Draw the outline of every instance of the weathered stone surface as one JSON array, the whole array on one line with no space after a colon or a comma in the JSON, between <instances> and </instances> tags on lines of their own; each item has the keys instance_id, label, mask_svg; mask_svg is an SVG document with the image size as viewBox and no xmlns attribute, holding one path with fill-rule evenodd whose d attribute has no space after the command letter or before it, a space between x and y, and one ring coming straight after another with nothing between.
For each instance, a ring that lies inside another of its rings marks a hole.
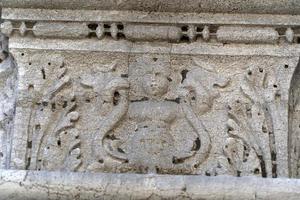
<instances>
[{"instance_id":1,"label":"weathered stone surface","mask_svg":"<svg viewBox=\"0 0 300 200\"><path fill-rule=\"evenodd\" d=\"M248 13L271 14L300 14L300 7L297 0L251 0L247 1L233 0L225 0L227 1L219 0L155 0L151 1L147 0L146 1L140 0L87 0L83 1L79 0L38 0L2 0L2 7L32 8L55 9L85 9L92 10L96 9L101 10L134 10L152 12L191 12L236 13Z\"/></svg>"},{"instance_id":2,"label":"weathered stone surface","mask_svg":"<svg viewBox=\"0 0 300 200\"><path fill-rule=\"evenodd\" d=\"M225 13L195 13L194 4L188 4L180 8L173 2L165 2L156 10L169 12L150 12L154 5L148 1L142 2L126 1L128 7L115 11L107 8L116 3L120 6L124 2L105 2L94 10L85 10L94 4L100 5L100 1L87 3L78 10L72 10L81 3L62 1L59 10L54 0L50 6L49 1L26 1L4 1L1 29L0 98L0 167L17 171L2 171L3 187L0 180L0 194L11 195L4 192L8 186L15 187L18 192L29 188L26 198L77 198L85 199L92 198L155 199L174 198L185 199L237 199L296 198L298 181L283 178L300 178L299 107L299 59L300 51L299 40L300 15L281 15L286 11L277 9L276 5L295 3L291 1L272 2L273 8L269 10L269 3L262 1L264 11L256 11L274 14L237 14L251 11L238 4L236 12L226 10L227 2L222 3ZM18 187L12 180L24 179ZM117 182L112 190L107 189L113 181ZM219 6L203 8L208 12ZM287 186L277 191L277 184ZM82 188L79 193L74 192L74 188ZM252 183L259 186L247 189ZM215 187L217 191L214 195L211 190ZM172 190L169 182L175 182ZM180 11L188 13L177 13L169 11ZM77 183L81 178L84 183ZM15 193L14 198L21 198Z\"/></svg>"},{"instance_id":3,"label":"weathered stone surface","mask_svg":"<svg viewBox=\"0 0 300 200\"><path fill-rule=\"evenodd\" d=\"M285 199L294 200L299 199L299 193L300 181L297 179L267 179L251 177L240 177L240 178L225 176L212 177L198 176L160 175L118 174L102 173L81 173L59 172L49 172L0 170L0 199L23 200L35 199L39 200L48 199L46 200L63 199L69 200L78 199L83 200L106 199L204 199L210 200L221 199L231 200L236 199L245 199L249 200L266 199L278 200Z\"/></svg>"}]
</instances>

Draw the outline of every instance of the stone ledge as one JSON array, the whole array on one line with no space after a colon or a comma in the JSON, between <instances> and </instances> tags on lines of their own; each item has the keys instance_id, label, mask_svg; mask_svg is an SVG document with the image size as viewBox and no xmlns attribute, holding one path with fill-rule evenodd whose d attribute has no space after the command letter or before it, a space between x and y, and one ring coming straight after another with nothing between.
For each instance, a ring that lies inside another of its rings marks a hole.
<instances>
[{"instance_id":1,"label":"stone ledge","mask_svg":"<svg viewBox=\"0 0 300 200\"><path fill-rule=\"evenodd\" d=\"M300 5L298 0L250 0L246 1L236 0L164 0L157 0L153 1L149 0L99 0L84 0L86 1L78 0L2 0L2 7L31 8L62 9L83 9L92 10L96 9L105 10L136 10L143 11L178 12L212 12L235 13L256 13L260 14L264 13L275 14L300 14Z\"/></svg>"},{"instance_id":2,"label":"stone ledge","mask_svg":"<svg viewBox=\"0 0 300 200\"><path fill-rule=\"evenodd\" d=\"M211 177L197 176L161 175L118 174L92 173L51 172L41 171L30 171L0 170L0 200L5 199L16 200L20 199L24 200L29 199L172 199L176 198L181 199L270 199L274 200L289 199L299 199L300 191L299 192L300 180L294 179L274 179L250 177L239 177L241 178L226 176Z\"/></svg>"}]
</instances>

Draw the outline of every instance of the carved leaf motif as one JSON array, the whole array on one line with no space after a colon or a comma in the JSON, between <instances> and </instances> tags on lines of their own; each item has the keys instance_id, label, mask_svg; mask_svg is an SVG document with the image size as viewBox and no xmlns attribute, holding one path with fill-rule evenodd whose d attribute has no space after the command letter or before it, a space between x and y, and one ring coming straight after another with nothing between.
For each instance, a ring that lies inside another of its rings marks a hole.
<instances>
[{"instance_id":1,"label":"carved leaf motif","mask_svg":"<svg viewBox=\"0 0 300 200\"><path fill-rule=\"evenodd\" d=\"M227 123L228 129L229 142L226 146L224 151L230 160L232 159L231 164L236 170L240 169L252 164L249 159L241 158L241 152L247 152L247 157L249 157L250 152L254 150L256 157L260 164L260 172L262 176L272 176L272 165L271 154L274 150L269 142L273 140L273 128L271 116L268 111L269 107L268 103L270 99L268 83L266 81L266 74L261 68L258 75L252 75L253 69L249 69L248 74L243 82L241 86L241 92L245 98L236 100L233 104L229 105L228 116L229 118ZM258 174L258 169L256 168L250 173ZM242 142L243 146L237 144ZM233 138L234 142L231 142Z\"/></svg>"},{"instance_id":2,"label":"carved leaf motif","mask_svg":"<svg viewBox=\"0 0 300 200\"><path fill-rule=\"evenodd\" d=\"M7 53L7 50L5 46L5 40L4 36L0 33L0 48L0 168L5 168L7 165L8 148L8 142L9 136L12 130L13 121L15 109L15 95L16 71L12 59Z\"/></svg>"},{"instance_id":3,"label":"carved leaf motif","mask_svg":"<svg viewBox=\"0 0 300 200\"><path fill-rule=\"evenodd\" d=\"M191 104L197 112L197 114L201 115L207 112L212 108L214 101L219 95L219 91L218 89L226 87L230 81L229 79L218 74L214 66L213 66L208 63L204 62L199 59L193 58L193 62L198 66L187 73L186 78L183 83L183 87L189 90L189 92L195 94L195 102Z\"/></svg>"},{"instance_id":4,"label":"carved leaf motif","mask_svg":"<svg viewBox=\"0 0 300 200\"><path fill-rule=\"evenodd\" d=\"M76 100L74 94L64 91L72 89L72 81L67 74L67 70L64 65L63 58L59 57L48 64L47 68L41 68L42 76L40 89L32 91L33 102L30 115L28 133L28 146L26 169L51 170L59 169L66 170L77 170L81 163L81 159L77 152L80 151L80 139L78 134L75 129L75 123L79 118L79 114L76 110Z\"/></svg>"}]
</instances>

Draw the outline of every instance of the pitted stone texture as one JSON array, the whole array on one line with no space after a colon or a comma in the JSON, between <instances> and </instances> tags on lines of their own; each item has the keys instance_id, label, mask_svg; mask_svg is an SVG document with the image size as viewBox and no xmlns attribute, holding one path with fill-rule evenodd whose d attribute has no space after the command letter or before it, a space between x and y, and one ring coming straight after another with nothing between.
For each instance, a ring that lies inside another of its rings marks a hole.
<instances>
[{"instance_id":1,"label":"pitted stone texture","mask_svg":"<svg viewBox=\"0 0 300 200\"><path fill-rule=\"evenodd\" d=\"M299 60L299 16L284 15L276 16L253 14L215 14L175 13L179 1L161 3L156 12L171 8L172 13L150 12L158 1L137 1L135 8L145 12L126 11L134 1L103 1L103 6L126 4L125 11L115 11L15 9L4 9L4 21L0 29L10 38L10 50L18 66L16 90L11 92L17 95L13 135L9 143L11 148L5 161L9 168L34 170L90 172L118 172L169 174L191 174L213 176L220 175L278 177L298 176L299 166L298 99L297 64ZM60 1L60 9L79 5L79 1ZM23 1L5 1L6 6L21 6ZM14 107L13 95L6 95L11 105L4 108ZM47 1L35 1L35 6L46 5ZM278 2L280 6L284 1L272 2L274 13ZM10 74L4 73L3 80L10 79ZM101 2L91 1L85 8ZM194 5L185 3L181 10ZM52 1L51 8L56 8L57 1ZM7 67L9 73L14 74L12 68ZM268 7L268 2L260 2ZM4 135L11 134L6 130ZM227 3L221 2L225 8ZM31 6L28 0L26 6Z\"/></svg>"},{"instance_id":2,"label":"pitted stone texture","mask_svg":"<svg viewBox=\"0 0 300 200\"><path fill-rule=\"evenodd\" d=\"M224 1L222 0L157 0L153 1L147 0L90 0L83 1L79 0L63 0L65 1L56 0L2 0L2 6L5 7L37 8L56 9L87 9L92 10L96 9L101 10L132 10L154 12L154 11L165 12L210 12L217 13L215 12L230 13L249 13L272 14L300 14L300 8L297 0L253 0L249 1L231 0Z\"/></svg>"},{"instance_id":3,"label":"pitted stone texture","mask_svg":"<svg viewBox=\"0 0 300 200\"><path fill-rule=\"evenodd\" d=\"M8 53L7 40L4 35L0 34L0 168L8 168L9 152L11 148L10 143L11 139L11 135L13 127L13 123L15 104L15 90L16 70L13 62L11 57Z\"/></svg>"},{"instance_id":4,"label":"pitted stone texture","mask_svg":"<svg viewBox=\"0 0 300 200\"><path fill-rule=\"evenodd\" d=\"M71 200L75 199L82 200L111 199L118 199L122 200L131 199L149 199L153 200L168 199L204 199L211 200L220 199L233 200L244 199L248 200L267 199L278 200L285 199L294 200L299 199L299 193L300 181L296 179L275 179L248 177L243 177L237 178L226 176L213 177L195 176L147 175L127 174L78 173L60 172L15 171L4 170L0 170L0 200L8 199L13 200L30 200L34 199L41 200L54 200L58 199Z\"/></svg>"},{"instance_id":5,"label":"pitted stone texture","mask_svg":"<svg viewBox=\"0 0 300 200\"><path fill-rule=\"evenodd\" d=\"M125 172L171 174L200 174L210 176L225 174L239 176L251 175L267 177L287 177L289 169L287 156L289 151L288 136L288 105L290 81L298 61L297 57L206 55L195 56L158 53L127 53L55 51L46 51L19 49L11 49L19 68L18 94L11 162L11 167L18 169L109 172Z\"/></svg>"}]
</instances>

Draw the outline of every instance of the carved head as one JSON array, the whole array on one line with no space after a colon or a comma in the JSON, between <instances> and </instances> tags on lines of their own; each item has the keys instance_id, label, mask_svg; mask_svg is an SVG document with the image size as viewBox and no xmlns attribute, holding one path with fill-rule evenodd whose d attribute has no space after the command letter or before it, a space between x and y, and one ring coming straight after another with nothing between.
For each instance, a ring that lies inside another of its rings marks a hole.
<instances>
[{"instance_id":1,"label":"carved head","mask_svg":"<svg viewBox=\"0 0 300 200\"><path fill-rule=\"evenodd\" d=\"M143 56L137 60L137 65L135 69L137 71L134 73L138 74L139 78L139 84L145 94L149 97L161 97L167 93L169 89L169 82L170 78L169 77L171 73L169 64L170 66L169 60L164 57L148 56Z\"/></svg>"},{"instance_id":2,"label":"carved head","mask_svg":"<svg viewBox=\"0 0 300 200\"><path fill-rule=\"evenodd\" d=\"M145 71L145 75L144 73L143 76L142 80L143 80L142 86L144 90L145 93L151 96L159 96L159 97L167 93L169 85L168 76L169 75L167 71L169 70L165 69L161 69L161 67L159 66L154 66L149 66L149 69Z\"/></svg>"}]
</instances>

